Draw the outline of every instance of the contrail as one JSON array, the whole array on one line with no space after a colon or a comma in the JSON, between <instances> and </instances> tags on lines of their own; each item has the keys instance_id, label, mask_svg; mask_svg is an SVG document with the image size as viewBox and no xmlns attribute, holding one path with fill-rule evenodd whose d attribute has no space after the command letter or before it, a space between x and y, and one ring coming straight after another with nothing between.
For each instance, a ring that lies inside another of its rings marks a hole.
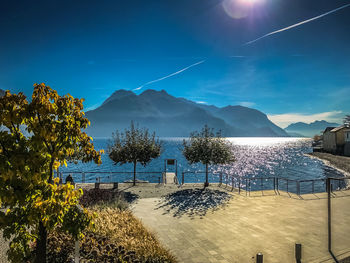
<instances>
[{"instance_id":1,"label":"contrail","mask_svg":"<svg viewBox=\"0 0 350 263\"><path fill-rule=\"evenodd\" d=\"M148 85L168 78L174 76L183 72L191 68L200 64L204 63L207 60L202 60L198 62L188 66L182 69L170 74L155 80L150 81L142 85L137 88L133 89L135 91L139 90Z\"/></svg>"},{"instance_id":2,"label":"contrail","mask_svg":"<svg viewBox=\"0 0 350 263\"><path fill-rule=\"evenodd\" d=\"M346 4L346 5L340 7L325 13L320 15L306 20L292 25L275 31L271 32L260 37L254 40L248 42L243 45L249 45L259 40L269 36L275 34L291 29L310 22L318 19L345 8L350 6L350 4Z\"/></svg>"}]
</instances>

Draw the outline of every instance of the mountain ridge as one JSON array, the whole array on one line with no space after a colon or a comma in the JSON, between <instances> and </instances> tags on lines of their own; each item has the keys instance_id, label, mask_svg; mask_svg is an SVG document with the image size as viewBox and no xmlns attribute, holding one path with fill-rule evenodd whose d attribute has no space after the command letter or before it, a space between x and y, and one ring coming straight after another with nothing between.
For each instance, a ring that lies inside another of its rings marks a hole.
<instances>
[{"instance_id":1,"label":"mountain ridge","mask_svg":"<svg viewBox=\"0 0 350 263\"><path fill-rule=\"evenodd\" d=\"M325 128L330 127L335 127L340 126L340 124L328 122L324 120L317 120L315 121L310 123L300 122L290 124L289 126L284 129L289 133L297 133L305 136L306 137L312 137L317 134L320 134Z\"/></svg>"},{"instance_id":2,"label":"mountain ridge","mask_svg":"<svg viewBox=\"0 0 350 263\"><path fill-rule=\"evenodd\" d=\"M148 89L138 95L131 91L121 90L117 90L96 109L85 113L91 122L91 126L87 130L89 134L98 137L109 137L116 129L122 130L128 127L131 121L138 123L140 127L146 127L155 132L160 136L188 136L192 131L199 130L206 124L209 126L222 131L222 136L265 136L274 137L289 136L285 131L270 121L265 114L257 110L241 106L234 106L230 105L222 108L212 105L208 105L198 104L184 98L178 98L169 94L164 90L159 91Z\"/></svg>"}]
</instances>

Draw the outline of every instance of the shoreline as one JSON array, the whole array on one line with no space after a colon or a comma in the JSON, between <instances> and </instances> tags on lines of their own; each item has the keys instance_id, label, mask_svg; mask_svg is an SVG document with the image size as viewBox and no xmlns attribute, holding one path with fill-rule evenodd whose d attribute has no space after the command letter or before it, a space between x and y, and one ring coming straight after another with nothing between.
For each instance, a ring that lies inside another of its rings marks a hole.
<instances>
[{"instance_id":1,"label":"shoreline","mask_svg":"<svg viewBox=\"0 0 350 263\"><path fill-rule=\"evenodd\" d=\"M327 153L319 152L314 152L310 153L306 153L305 155L311 158L317 159L323 162L325 165L330 167L338 171L344 175L344 177L350 177L350 157L340 156ZM345 162L348 161L348 164ZM341 163L344 162L346 163Z\"/></svg>"}]
</instances>

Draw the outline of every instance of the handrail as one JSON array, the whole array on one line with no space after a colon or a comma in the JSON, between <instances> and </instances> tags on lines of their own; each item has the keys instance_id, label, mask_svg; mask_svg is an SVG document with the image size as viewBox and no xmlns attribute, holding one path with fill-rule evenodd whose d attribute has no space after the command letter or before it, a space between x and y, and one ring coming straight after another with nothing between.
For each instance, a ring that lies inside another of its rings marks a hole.
<instances>
[{"instance_id":1,"label":"handrail","mask_svg":"<svg viewBox=\"0 0 350 263\"><path fill-rule=\"evenodd\" d=\"M67 171L69 172L63 171L65 172L58 172L63 174L76 173L80 173L97 174L102 174L106 173L107 174L125 174L125 173L129 174L133 174L135 172L131 172L125 171L126 172L120 171L103 171L99 172L81 171ZM163 171L144 171L136 171L136 175L138 173L145 173L143 174L152 173L163 173Z\"/></svg>"},{"instance_id":2,"label":"handrail","mask_svg":"<svg viewBox=\"0 0 350 263\"><path fill-rule=\"evenodd\" d=\"M256 177L252 176L243 176L233 175L229 173L225 172L209 172L210 175L219 175L216 182L220 184L218 185L226 184L226 186L231 185L232 189L237 188L239 193L244 189L250 193L252 189L257 188L258 185L258 190L263 191L266 189L266 184L263 183L270 180L272 181L267 182L268 188L278 192L284 188L288 193L290 192L295 193L299 195L303 192L306 193L314 193L316 184L318 193L321 189L321 192L325 191L325 183L328 178L302 179L295 179L276 176L261 177L261 176ZM203 171L182 171L182 184L185 180L185 174L201 174L206 173ZM350 177L330 177L330 179L338 180L338 188L335 190L339 190L342 188L340 182L347 179L350 179ZM252 182L260 180L260 184L252 183ZM306 187L305 188L305 183L313 183ZM281 184L282 180L285 183ZM324 183L321 185L318 183Z\"/></svg>"}]
</instances>

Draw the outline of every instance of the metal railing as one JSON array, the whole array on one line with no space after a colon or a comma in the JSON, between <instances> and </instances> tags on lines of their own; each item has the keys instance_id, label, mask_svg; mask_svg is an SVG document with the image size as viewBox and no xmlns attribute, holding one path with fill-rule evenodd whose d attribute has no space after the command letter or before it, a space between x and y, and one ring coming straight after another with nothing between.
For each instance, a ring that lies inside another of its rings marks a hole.
<instances>
[{"instance_id":1,"label":"metal railing","mask_svg":"<svg viewBox=\"0 0 350 263\"><path fill-rule=\"evenodd\" d=\"M59 176L62 181L62 183L69 174L73 177L74 182L79 183L112 183L116 182L120 183L133 181L134 173L125 171L110 171L88 172L72 172L67 171L63 172L59 172L57 176ZM162 183L164 179L162 171L148 171L146 172L136 172L136 180L139 182Z\"/></svg>"},{"instance_id":2,"label":"metal railing","mask_svg":"<svg viewBox=\"0 0 350 263\"><path fill-rule=\"evenodd\" d=\"M282 191L299 195L304 194L313 194L327 191L326 178L314 179L305 179L299 180L275 176L265 177L242 177L220 172L210 172L208 175L209 183L217 183L220 185L224 185L233 189L231 190L237 189L239 193L244 190L248 196L251 191L259 191L272 190L278 193ZM181 184L188 183L203 183L205 180L205 171L187 171L182 173L181 180ZM337 183L331 184L331 191L337 191L345 188L348 186L343 182L343 177L337 178Z\"/></svg>"},{"instance_id":3,"label":"metal railing","mask_svg":"<svg viewBox=\"0 0 350 263\"><path fill-rule=\"evenodd\" d=\"M293 193L298 195L323 192L327 192L326 183L327 178L299 180L275 176L265 177L243 177L221 172L209 172L208 177L209 183L215 183L229 187L233 190L237 189L239 193L244 190L247 195L254 191L261 191L272 190L276 192L283 191L289 193ZM119 182L117 183L130 182L133 180L133 172L122 171L74 172L64 171L66 172L59 172L58 176L64 181L65 177L70 173L72 176L75 183L108 183ZM136 180L139 182L143 182L156 183L160 184L165 182L164 171L141 171L136 173ZM205 171L183 171L180 178L176 178L180 184L189 183L204 183L206 174ZM338 178L332 178L335 182L331 184L331 191L337 191L346 188L347 186L344 182L342 177Z\"/></svg>"}]
</instances>

